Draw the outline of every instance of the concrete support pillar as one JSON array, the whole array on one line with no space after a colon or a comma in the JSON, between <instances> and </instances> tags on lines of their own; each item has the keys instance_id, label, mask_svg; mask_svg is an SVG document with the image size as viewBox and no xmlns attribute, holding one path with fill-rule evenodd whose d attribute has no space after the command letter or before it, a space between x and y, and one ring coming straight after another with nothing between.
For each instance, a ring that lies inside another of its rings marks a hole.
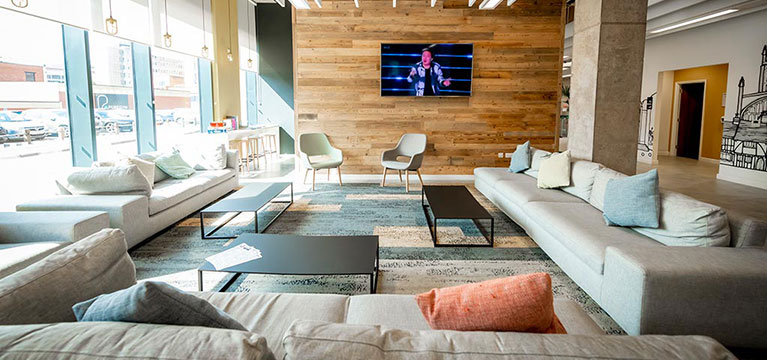
<instances>
[{"instance_id":1,"label":"concrete support pillar","mask_svg":"<svg viewBox=\"0 0 767 360\"><path fill-rule=\"evenodd\" d=\"M636 173L637 148L646 24L647 0L578 0L575 15L573 45L573 63L571 83L570 115L568 129L568 147L573 157L601 163L610 168L629 174Z\"/></svg>"},{"instance_id":2,"label":"concrete support pillar","mask_svg":"<svg viewBox=\"0 0 767 360\"><path fill-rule=\"evenodd\" d=\"M212 73L213 85L213 97L214 119L221 120L227 116L234 116L241 117L240 100L239 53L237 11L237 0L210 0L211 7L214 44Z\"/></svg>"}]
</instances>

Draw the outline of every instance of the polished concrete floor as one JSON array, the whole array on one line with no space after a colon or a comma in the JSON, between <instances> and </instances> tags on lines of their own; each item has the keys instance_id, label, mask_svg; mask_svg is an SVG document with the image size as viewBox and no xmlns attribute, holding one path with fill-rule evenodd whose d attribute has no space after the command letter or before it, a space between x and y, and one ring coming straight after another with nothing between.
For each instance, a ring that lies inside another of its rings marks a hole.
<instances>
[{"instance_id":1,"label":"polished concrete floor","mask_svg":"<svg viewBox=\"0 0 767 360\"><path fill-rule=\"evenodd\" d=\"M672 190L721 207L726 209L759 218L767 221L767 191L757 188L717 179L719 163L708 162L673 156L660 156L657 164L652 165L643 163L638 163L637 172L645 172L653 168L658 168L659 178L661 188Z\"/></svg>"}]
</instances>

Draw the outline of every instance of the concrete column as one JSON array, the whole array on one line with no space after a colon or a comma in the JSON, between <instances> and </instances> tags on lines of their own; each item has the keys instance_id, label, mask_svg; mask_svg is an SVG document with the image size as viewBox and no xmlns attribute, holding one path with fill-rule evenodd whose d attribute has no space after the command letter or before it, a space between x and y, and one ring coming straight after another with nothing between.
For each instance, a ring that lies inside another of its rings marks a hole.
<instances>
[{"instance_id":1,"label":"concrete column","mask_svg":"<svg viewBox=\"0 0 767 360\"><path fill-rule=\"evenodd\" d=\"M213 84L213 96L214 118L220 120L227 116L241 116L240 102L239 53L237 11L237 0L211 0L212 24L214 43L212 74ZM227 49L231 50L231 60L229 60Z\"/></svg>"},{"instance_id":2,"label":"concrete column","mask_svg":"<svg viewBox=\"0 0 767 360\"><path fill-rule=\"evenodd\" d=\"M636 170L638 134L647 6L647 0L578 0L575 15L573 45L573 63L571 83L570 115L568 129L568 148L574 158L594 161L627 174L634 174Z\"/></svg>"}]
</instances>

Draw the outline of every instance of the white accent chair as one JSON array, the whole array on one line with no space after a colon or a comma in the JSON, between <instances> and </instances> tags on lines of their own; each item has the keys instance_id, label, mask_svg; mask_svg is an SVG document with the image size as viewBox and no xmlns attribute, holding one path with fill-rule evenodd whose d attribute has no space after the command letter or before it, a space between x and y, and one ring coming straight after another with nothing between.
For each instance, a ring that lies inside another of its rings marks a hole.
<instances>
[{"instance_id":1,"label":"white accent chair","mask_svg":"<svg viewBox=\"0 0 767 360\"><path fill-rule=\"evenodd\" d=\"M328 169L328 180L330 180L330 169L335 168L337 169L339 184L342 186L340 165L341 166L343 162L342 150L333 147L330 143L328 137L323 133L307 133L299 135L299 147L301 160L306 170L304 180L304 184L310 170L312 170L312 190L315 190L315 183L316 173L318 169Z\"/></svg>"},{"instance_id":2,"label":"white accent chair","mask_svg":"<svg viewBox=\"0 0 767 360\"><path fill-rule=\"evenodd\" d=\"M402 171L405 171L406 192L409 192L409 176L411 171L415 171L422 186L423 182L420 170L426 149L427 139L426 134L407 133L402 135L396 147L383 152L381 163L384 168L381 186L385 186L386 174L389 169L397 170L401 181L402 181ZM406 156L406 162L399 159Z\"/></svg>"}]
</instances>

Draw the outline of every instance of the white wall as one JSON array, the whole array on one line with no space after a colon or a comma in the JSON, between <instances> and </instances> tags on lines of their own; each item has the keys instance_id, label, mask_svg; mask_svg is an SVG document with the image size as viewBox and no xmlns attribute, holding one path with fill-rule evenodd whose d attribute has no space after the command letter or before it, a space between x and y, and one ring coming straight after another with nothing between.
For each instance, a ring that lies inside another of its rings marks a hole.
<instances>
[{"instance_id":1,"label":"white wall","mask_svg":"<svg viewBox=\"0 0 767 360\"><path fill-rule=\"evenodd\" d=\"M725 110L725 119L731 119L734 115L737 99L737 83L742 75L747 79L745 93L756 92L759 67L761 63L761 50L767 42L767 9L742 16L647 40L645 50L643 79L642 84L642 97L644 98L657 91L658 73L664 71L727 63L729 67L727 86L727 96ZM721 165L718 178L767 189L767 172L750 170ZM656 136L655 151L657 154L659 140Z\"/></svg>"}]
</instances>

